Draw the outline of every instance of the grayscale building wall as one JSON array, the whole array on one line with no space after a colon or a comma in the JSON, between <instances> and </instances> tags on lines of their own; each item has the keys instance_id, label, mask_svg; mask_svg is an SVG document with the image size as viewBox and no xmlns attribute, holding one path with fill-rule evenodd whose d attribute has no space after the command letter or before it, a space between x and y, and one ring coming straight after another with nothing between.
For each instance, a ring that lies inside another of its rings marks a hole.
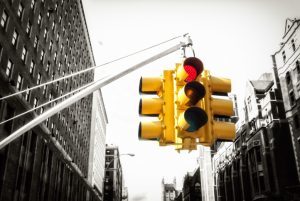
<instances>
[{"instance_id":1,"label":"grayscale building wall","mask_svg":"<svg viewBox=\"0 0 300 201\"><path fill-rule=\"evenodd\" d=\"M274 53L273 58L274 66L277 71L280 82L283 98L284 106L287 118L289 122L291 133L295 158L297 166L298 177L300 182L300 47L300 19L287 19L286 22L280 49Z\"/></svg>"},{"instance_id":2,"label":"grayscale building wall","mask_svg":"<svg viewBox=\"0 0 300 201\"><path fill-rule=\"evenodd\" d=\"M103 196L103 188L105 168L105 160L106 148L105 144L106 138L106 125L108 122L101 91L100 89L93 93L93 105L92 114L91 133L90 142L91 142L90 146L89 165L89 180L92 184L95 189Z\"/></svg>"},{"instance_id":3,"label":"grayscale building wall","mask_svg":"<svg viewBox=\"0 0 300 201\"><path fill-rule=\"evenodd\" d=\"M0 97L20 91L90 67L95 65L90 43L81 1L73 0L8 0L0 2ZM92 95L84 98L45 121L0 150L0 201L23 200L38 201L47 200L100 200L99 195L90 190L82 178L88 176L91 125ZM25 111L45 103L93 81L94 77L94 71L87 72L7 99L0 100L0 118L1 122ZM61 99L37 109L33 112L0 125L0 141L14 131L63 99ZM56 148L61 147L63 151L68 154L68 160L78 168L82 175L76 173L63 161L67 159ZM56 142L51 144L44 136L50 136Z\"/></svg>"}]
</instances>

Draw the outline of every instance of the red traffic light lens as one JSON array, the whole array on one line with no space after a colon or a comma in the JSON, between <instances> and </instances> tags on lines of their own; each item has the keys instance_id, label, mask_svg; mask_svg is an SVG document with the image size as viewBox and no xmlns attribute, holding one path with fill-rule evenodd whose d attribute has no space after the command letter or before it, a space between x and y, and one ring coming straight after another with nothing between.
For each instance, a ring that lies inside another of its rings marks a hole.
<instances>
[{"instance_id":1,"label":"red traffic light lens","mask_svg":"<svg viewBox=\"0 0 300 201\"><path fill-rule=\"evenodd\" d=\"M198 77L197 76L201 74L203 70L203 64L201 60L195 57L190 57L186 59L185 59L183 63L183 67L185 71L188 75L186 79L185 78L185 82L189 82L194 80Z\"/></svg>"},{"instance_id":2,"label":"red traffic light lens","mask_svg":"<svg viewBox=\"0 0 300 201\"><path fill-rule=\"evenodd\" d=\"M188 75L188 76L185 80L186 82L190 82L196 79L196 78L198 74L196 68L190 65L184 65L184 68L186 72Z\"/></svg>"}]
</instances>

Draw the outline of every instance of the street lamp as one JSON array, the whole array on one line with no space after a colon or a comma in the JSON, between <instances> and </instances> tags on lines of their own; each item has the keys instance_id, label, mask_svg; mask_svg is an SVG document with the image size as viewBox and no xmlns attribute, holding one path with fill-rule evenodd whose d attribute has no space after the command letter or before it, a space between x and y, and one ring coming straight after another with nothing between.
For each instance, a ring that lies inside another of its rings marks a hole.
<instances>
[{"instance_id":1,"label":"street lamp","mask_svg":"<svg viewBox=\"0 0 300 201\"><path fill-rule=\"evenodd\" d=\"M114 156L108 163L105 168L106 172L108 169L108 168L114 160L119 158L120 157L124 155L127 155L133 157L136 155L132 153L126 153L124 154L119 154L118 156Z\"/></svg>"},{"instance_id":2,"label":"street lamp","mask_svg":"<svg viewBox=\"0 0 300 201\"><path fill-rule=\"evenodd\" d=\"M118 169L116 168L109 168L112 162L116 160L114 159L118 159L122 156L127 155L132 157L136 155L132 153L126 153L124 154L120 154L116 156L115 156L109 161L105 167L105 174L106 176L104 177L108 178L108 175L106 175L110 170L114 172L115 171ZM105 179L103 187L104 189L105 187L105 183L109 181L107 180L106 182L106 179ZM113 183L112 189L113 188L113 189L116 187L113 187L115 185ZM121 194L120 197L122 197L122 190L121 192L120 190ZM106 196L105 193L103 194L104 198ZM103 193L105 191L103 188ZM116 193L113 193L113 196L115 196L114 194ZM115 192L115 190L112 191ZM126 199L125 196L124 199ZM111 156L113 156L112 154ZM112 173L114 174L116 173ZM120 198L122 199L124 198Z\"/></svg>"}]
</instances>

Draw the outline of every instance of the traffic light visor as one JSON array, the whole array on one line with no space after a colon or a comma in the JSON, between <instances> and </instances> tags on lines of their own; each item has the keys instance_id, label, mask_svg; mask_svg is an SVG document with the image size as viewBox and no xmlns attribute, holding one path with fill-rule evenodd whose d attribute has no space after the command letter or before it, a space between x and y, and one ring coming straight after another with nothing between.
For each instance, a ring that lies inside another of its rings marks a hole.
<instances>
[{"instance_id":1,"label":"traffic light visor","mask_svg":"<svg viewBox=\"0 0 300 201\"><path fill-rule=\"evenodd\" d=\"M163 130L162 125L160 121L151 121L149 122L140 122L138 132L138 138L141 140L156 140L160 138L163 132Z\"/></svg>"},{"instance_id":2,"label":"traffic light visor","mask_svg":"<svg viewBox=\"0 0 300 201\"><path fill-rule=\"evenodd\" d=\"M186 131L191 132L196 131L207 123L208 119L206 112L202 109L198 107L190 107L179 116L178 124L180 128Z\"/></svg>"},{"instance_id":3,"label":"traffic light visor","mask_svg":"<svg viewBox=\"0 0 300 201\"><path fill-rule=\"evenodd\" d=\"M139 91L140 93L153 94L157 94L161 91L162 87L162 79L159 77L141 77L140 80L139 87Z\"/></svg>"},{"instance_id":4,"label":"traffic light visor","mask_svg":"<svg viewBox=\"0 0 300 201\"><path fill-rule=\"evenodd\" d=\"M203 69L203 63L198 58L194 57L190 57L186 59L185 60L183 63L183 67L188 76L185 79L186 82L190 82L196 79L198 75L202 73Z\"/></svg>"},{"instance_id":5,"label":"traffic light visor","mask_svg":"<svg viewBox=\"0 0 300 201\"><path fill-rule=\"evenodd\" d=\"M185 59L182 65L179 66L176 73L176 77L179 81L190 82L195 80L198 76L198 75L202 73L203 69L203 63L198 58L194 57L190 57L186 59Z\"/></svg>"},{"instance_id":6,"label":"traffic light visor","mask_svg":"<svg viewBox=\"0 0 300 201\"><path fill-rule=\"evenodd\" d=\"M205 90L204 86L200 83L196 81L194 81L187 83L178 93L178 99L179 105L183 105L190 106L195 104L201 99L205 96Z\"/></svg>"}]
</instances>

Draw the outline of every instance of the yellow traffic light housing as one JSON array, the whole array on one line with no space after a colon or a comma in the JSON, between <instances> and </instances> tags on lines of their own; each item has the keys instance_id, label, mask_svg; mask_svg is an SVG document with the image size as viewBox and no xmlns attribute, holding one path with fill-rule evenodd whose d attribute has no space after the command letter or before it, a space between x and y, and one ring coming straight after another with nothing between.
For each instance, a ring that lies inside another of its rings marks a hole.
<instances>
[{"instance_id":1,"label":"yellow traffic light housing","mask_svg":"<svg viewBox=\"0 0 300 201\"><path fill-rule=\"evenodd\" d=\"M155 116L159 119L157 121L140 122L139 129L139 139L150 140L158 140L160 143L160 145L165 145L175 143L176 139L174 128L174 90L173 71L167 69L164 73L163 78L141 78L139 88L141 93L148 94L157 95L157 97L142 98L140 101L139 110L139 115L150 116Z\"/></svg>"},{"instance_id":2,"label":"yellow traffic light housing","mask_svg":"<svg viewBox=\"0 0 300 201\"><path fill-rule=\"evenodd\" d=\"M227 119L234 115L233 104L231 100L223 98L227 97L227 93L231 91L231 79L221 78L211 76L209 71L205 70L201 78L201 82L203 83L206 90L206 95L204 99L204 103L203 107L204 107L208 117L208 122L204 128L199 130L198 133L199 139L199 143L204 145L211 146L216 140L227 141L235 139L235 124L231 122L225 121L219 121L220 117ZM224 96L221 98L217 98L217 96Z\"/></svg>"},{"instance_id":3,"label":"yellow traffic light housing","mask_svg":"<svg viewBox=\"0 0 300 201\"><path fill-rule=\"evenodd\" d=\"M187 149L188 150L195 150L197 143L196 138L197 136L193 133L206 124L208 119L206 113L198 104L199 101L204 98L205 94L206 94L205 89L201 82L197 81L201 75L203 68L203 63L198 58L194 57L188 57L183 62L176 65L175 74L175 121L177 137L181 138L181 143L177 146L177 150Z\"/></svg>"}]
</instances>

